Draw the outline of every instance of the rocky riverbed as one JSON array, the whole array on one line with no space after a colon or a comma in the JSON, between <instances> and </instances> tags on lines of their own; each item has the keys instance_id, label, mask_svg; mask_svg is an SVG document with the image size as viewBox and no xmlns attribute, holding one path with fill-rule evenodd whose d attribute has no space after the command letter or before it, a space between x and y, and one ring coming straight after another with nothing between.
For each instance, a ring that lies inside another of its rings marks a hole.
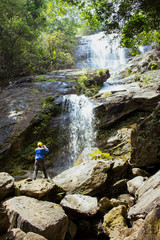
<instances>
[{"instance_id":1,"label":"rocky riverbed","mask_svg":"<svg viewBox=\"0 0 160 240\"><path fill-rule=\"evenodd\" d=\"M108 72L99 73L98 78L95 72L89 74L85 90L81 81L76 81L79 77L78 71L74 74L67 71L63 80L55 77L54 81L46 80L47 75L37 79L22 80L3 90L0 95L1 107L1 114L0 118L1 126L1 154L0 165L2 170L0 174L0 240L11 239L24 239L73 240L79 240L83 239L90 240L102 239L121 240L143 240L160 239L160 199L159 195L160 175L160 97L160 54L154 50L139 56L132 60L124 70L115 76L115 81L121 81L124 89L94 94L92 98L96 103L95 109L97 134L96 147L84 149L72 167L58 174L52 170L57 157L62 152L64 147L67 143L67 139L62 141L58 130L61 123L61 95L73 93L78 94L92 92L94 84L102 86L104 81L110 81ZM50 179L43 179L40 174L36 180L32 180L34 157L34 150L36 143L40 137L52 149L46 163Z\"/></svg>"}]
</instances>

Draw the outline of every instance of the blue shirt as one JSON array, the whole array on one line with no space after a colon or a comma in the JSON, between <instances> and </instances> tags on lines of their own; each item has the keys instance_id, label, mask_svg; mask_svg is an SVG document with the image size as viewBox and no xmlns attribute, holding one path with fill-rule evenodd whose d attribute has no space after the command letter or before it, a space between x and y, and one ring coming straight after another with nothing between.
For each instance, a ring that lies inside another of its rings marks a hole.
<instances>
[{"instance_id":1,"label":"blue shirt","mask_svg":"<svg viewBox=\"0 0 160 240\"><path fill-rule=\"evenodd\" d=\"M44 159L44 154L49 152L49 149L47 148L41 148L39 147L35 149L35 153L36 153L35 159Z\"/></svg>"}]
</instances>

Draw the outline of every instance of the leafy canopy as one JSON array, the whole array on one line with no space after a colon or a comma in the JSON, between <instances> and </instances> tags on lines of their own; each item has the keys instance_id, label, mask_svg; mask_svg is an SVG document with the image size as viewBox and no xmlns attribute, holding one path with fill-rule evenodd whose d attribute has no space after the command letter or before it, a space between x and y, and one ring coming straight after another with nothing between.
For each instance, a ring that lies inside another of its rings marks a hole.
<instances>
[{"instance_id":1,"label":"leafy canopy","mask_svg":"<svg viewBox=\"0 0 160 240\"><path fill-rule=\"evenodd\" d=\"M71 4L78 6L79 10L84 18L87 19L91 26L96 28L98 27L104 30L106 34L113 33L122 33L122 44L124 47L131 48L135 50L141 45L147 45L155 41L160 42L160 0L151 0L153 1L147 0L89 0L85 1L83 0L63 0Z\"/></svg>"},{"instance_id":2,"label":"leafy canopy","mask_svg":"<svg viewBox=\"0 0 160 240\"><path fill-rule=\"evenodd\" d=\"M70 67L73 65L73 49L76 43L75 35L78 27L77 19L75 11L61 0L1 0L0 3L0 78L4 79L36 73L44 73L56 69Z\"/></svg>"}]
</instances>

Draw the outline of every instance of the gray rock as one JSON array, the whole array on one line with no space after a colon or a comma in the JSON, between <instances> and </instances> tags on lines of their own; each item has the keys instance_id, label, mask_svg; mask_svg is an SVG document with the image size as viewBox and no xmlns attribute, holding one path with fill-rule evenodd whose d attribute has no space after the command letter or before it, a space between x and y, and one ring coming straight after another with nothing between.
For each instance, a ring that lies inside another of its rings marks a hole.
<instances>
[{"instance_id":1,"label":"gray rock","mask_svg":"<svg viewBox=\"0 0 160 240\"><path fill-rule=\"evenodd\" d=\"M136 88L132 89L132 88L122 94L120 93L111 94L108 98L98 101L102 103L98 106L97 106L95 110L96 116L100 119L99 124L100 127L108 127L112 124L117 121L124 116L125 116L136 111L137 110L149 111L153 111L154 109L157 105L160 99L160 94L157 90L158 86L158 84L154 84L153 86L147 85L149 86L141 87L141 88L137 86Z\"/></svg>"},{"instance_id":2,"label":"gray rock","mask_svg":"<svg viewBox=\"0 0 160 240\"><path fill-rule=\"evenodd\" d=\"M104 217L103 224L103 230L106 235L109 236L110 239L118 239L120 238L120 234L122 230L127 229L126 216L127 218L127 208L124 206L119 206L115 208L114 208L107 213Z\"/></svg>"},{"instance_id":3,"label":"gray rock","mask_svg":"<svg viewBox=\"0 0 160 240\"><path fill-rule=\"evenodd\" d=\"M146 217L143 224L141 226L138 232L138 235L136 240L152 240L150 239L159 240L160 238L159 230L160 226L160 206L158 206L150 212Z\"/></svg>"},{"instance_id":4,"label":"gray rock","mask_svg":"<svg viewBox=\"0 0 160 240\"><path fill-rule=\"evenodd\" d=\"M106 197L104 197L101 199L100 200L98 204L100 213L103 215L107 213L107 212L113 208L113 204L112 206L110 199Z\"/></svg>"},{"instance_id":5,"label":"gray rock","mask_svg":"<svg viewBox=\"0 0 160 240\"><path fill-rule=\"evenodd\" d=\"M1 202L0 205L0 234L7 232L8 229L10 224L9 225L9 220L7 215L6 210L2 204Z\"/></svg>"},{"instance_id":6,"label":"gray rock","mask_svg":"<svg viewBox=\"0 0 160 240\"><path fill-rule=\"evenodd\" d=\"M92 197L78 194L75 194L71 195L66 195L59 204L68 212L72 214L76 214L82 217L90 217L96 214L98 209L98 201L96 197Z\"/></svg>"},{"instance_id":7,"label":"gray rock","mask_svg":"<svg viewBox=\"0 0 160 240\"><path fill-rule=\"evenodd\" d=\"M138 167L142 167L151 166L160 162L159 157L159 152L160 132L160 124L159 120L160 116L160 105L158 105L155 109L153 113L148 117L133 130L131 136L131 144L132 146L131 157L130 161L131 165ZM147 94L150 95L150 94L151 93Z\"/></svg>"},{"instance_id":8,"label":"gray rock","mask_svg":"<svg viewBox=\"0 0 160 240\"><path fill-rule=\"evenodd\" d=\"M107 153L108 152L115 156L119 156L124 155L130 152L130 148L131 146L130 142L131 132L131 128L122 128L114 132L114 134L107 140L105 148L107 149Z\"/></svg>"},{"instance_id":9,"label":"gray rock","mask_svg":"<svg viewBox=\"0 0 160 240\"><path fill-rule=\"evenodd\" d=\"M4 172L0 172L0 201L4 200L4 199L12 194L14 189L14 178L9 175L9 174Z\"/></svg>"},{"instance_id":10,"label":"gray rock","mask_svg":"<svg viewBox=\"0 0 160 240\"><path fill-rule=\"evenodd\" d=\"M125 179L122 179L118 181L113 184L114 185L109 186L111 193L111 197L120 195L121 194L127 193L127 181L129 180ZM112 174L111 175L112 177Z\"/></svg>"},{"instance_id":11,"label":"gray rock","mask_svg":"<svg viewBox=\"0 0 160 240\"><path fill-rule=\"evenodd\" d=\"M144 185L143 185L137 190L136 194L138 198L139 198L145 194L149 192L154 190L155 189L159 188L160 182L160 169L158 172L153 175L146 181Z\"/></svg>"},{"instance_id":12,"label":"gray rock","mask_svg":"<svg viewBox=\"0 0 160 240\"><path fill-rule=\"evenodd\" d=\"M127 207L128 206L127 202L126 202L123 200L112 198L110 199L110 203L111 203L113 207L117 207L121 205L123 205Z\"/></svg>"},{"instance_id":13,"label":"gray rock","mask_svg":"<svg viewBox=\"0 0 160 240\"><path fill-rule=\"evenodd\" d=\"M132 179L127 182L127 188L129 193L133 195L135 195L136 192L138 188L142 186L146 180L147 179L141 176L138 176Z\"/></svg>"},{"instance_id":14,"label":"gray rock","mask_svg":"<svg viewBox=\"0 0 160 240\"><path fill-rule=\"evenodd\" d=\"M129 209L128 216L130 219L145 218L148 213L154 208L160 204L160 172L159 170L156 174L151 177L140 187L138 189L136 192L137 199L136 204Z\"/></svg>"},{"instance_id":15,"label":"gray rock","mask_svg":"<svg viewBox=\"0 0 160 240\"><path fill-rule=\"evenodd\" d=\"M28 232L24 238L22 239L25 240L46 240L48 239L44 237L39 235L39 234L34 233L32 232Z\"/></svg>"},{"instance_id":16,"label":"gray rock","mask_svg":"<svg viewBox=\"0 0 160 240\"><path fill-rule=\"evenodd\" d=\"M126 203L128 206L129 207L133 206L134 202L134 197L129 194L122 194L118 196L117 199L118 200L119 200Z\"/></svg>"},{"instance_id":17,"label":"gray rock","mask_svg":"<svg viewBox=\"0 0 160 240\"><path fill-rule=\"evenodd\" d=\"M94 196L98 192L102 191L105 183L106 183L107 179L107 173L109 170L112 164L110 161L93 160L91 161L85 162L80 164L80 165L73 167L67 170L56 176L53 180L56 184L63 188L68 194L78 194Z\"/></svg>"},{"instance_id":18,"label":"gray rock","mask_svg":"<svg viewBox=\"0 0 160 240\"><path fill-rule=\"evenodd\" d=\"M45 237L41 236L38 234L31 232L26 233L24 232L19 228L14 228L8 232L2 236L1 235L0 240L7 240L5 239L14 240L48 240Z\"/></svg>"},{"instance_id":19,"label":"gray rock","mask_svg":"<svg viewBox=\"0 0 160 240\"><path fill-rule=\"evenodd\" d=\"M126 177L126 174L129 166L128 161L125 160L127 159L117 158L119 159L115 159L114 162L113 169L112 167L111 174L113 178L119 177L117 178L122 178Z\"/></svg>"},{"instance_id":20,"label":"gray rock","mask_svg":"<svg viewBox=\"0 0 160 240\"><path fill-rule=\"evenodd\" d=\"M57 185L52 181L47 179L35 179L37 180L26 181L28 180L20 181L22 182L16 184L20 191L20 194L23 195L36 198L36 199L49 201L58 202L61 200L65 193L64 189L63 189Z\"/></svg>"},{"instance_id":21,"label":"gray rock","mask_svg":"<svg viewBox=\"0 0 160 240\"><path fill-rule=\"evenodd\" d=\"M132 173L134 176L138 176L147 177L149 176L149 173L146 171L142 169L138 168L132 168Z\"/></svg>"},{"instance_id":22,"label":"gray rock","mask_svg":"<svg viewBox=\"0 0 160 240\"><path fill-rule=\"evenodd\" d=\"M15 228L19 228L25 232L27 232L31 231L39 234L45 237L49 240L58 240L56 239L64 240L68 225L68 218L64 212L61 206L57 204L45 201L40 201L36 199L24 196L19 196L21 197L15 197L8 200L3 203L3 204L6 209L9 219L10 223L10 227L9 229Z\"/></svg>"},{"instance_id":23,"label":"gray rock","mask_svg":"<svg viewBox=\"0 0 160 240\"><path fill-rule=\"evenodd\" d=\"M7 240L5 239L12 240L23 240L26 235L25 231L24 233L20 228L13 228L13 229L9 231L5 234L1 236L0 235L0 240Z\"/></svg>"}]
</instances>

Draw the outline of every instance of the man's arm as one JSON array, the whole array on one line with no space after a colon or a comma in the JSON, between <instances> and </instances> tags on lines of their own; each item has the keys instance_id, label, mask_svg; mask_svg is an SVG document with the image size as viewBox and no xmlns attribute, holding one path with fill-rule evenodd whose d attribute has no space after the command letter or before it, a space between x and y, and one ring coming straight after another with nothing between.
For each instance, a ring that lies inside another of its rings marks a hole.
<instances>
[{"instance_id":1,"label":"man's arm","mask_svg":"<svg viewBox=\"0 0 160 240\"><path fill-rule=\"evenodd\" d=\"M45 153L48 153L49 151L49 149L44 145L43 147L45 151Z\"/></svg>"}]
</instances>

